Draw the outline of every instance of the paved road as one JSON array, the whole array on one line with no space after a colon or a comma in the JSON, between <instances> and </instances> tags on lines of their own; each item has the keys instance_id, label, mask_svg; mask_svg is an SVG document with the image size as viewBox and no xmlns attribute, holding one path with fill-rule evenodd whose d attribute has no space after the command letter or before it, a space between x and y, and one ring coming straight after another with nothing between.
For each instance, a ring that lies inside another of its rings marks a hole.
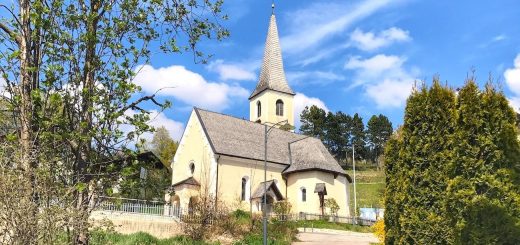
<instances>
[{"instance_id":1,"label":"paved road","mask_svg":"<svg viewBox=\"0 0 520 245\"><path fill-rule=\"evenodd\" d=\"M321 229L314 229L314 232L304 232L301 230L297 237L300 242L294 242L293 245L323 245L327 244L342 245L368 245L372 243L379 243L378 239L371 233L361 233L357 232L341 231Z\"/></svg>"}]
</instances>

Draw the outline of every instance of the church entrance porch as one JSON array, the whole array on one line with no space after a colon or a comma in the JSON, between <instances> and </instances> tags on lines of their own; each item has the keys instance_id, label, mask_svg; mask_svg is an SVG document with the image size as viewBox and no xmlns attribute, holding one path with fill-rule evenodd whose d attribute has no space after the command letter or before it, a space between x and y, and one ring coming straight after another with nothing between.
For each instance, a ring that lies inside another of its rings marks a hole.
<instances>
[{"instance_id":1,"label":"church entrance porch","mask_svg":"<svg viewBox=\"0 0 520 245\"><path fill-rule=\"evenodd\" d=\"M256 189L251 198L251 199L256 205L256 212L262 212L263 209L265 209L267 214L272 213L273 209L273 205L275 202L284 200L283 196L273 180L268 181L259 183ZM264 207L264 193L266 197L266 204Z\"/></svg>"}]
</instances>

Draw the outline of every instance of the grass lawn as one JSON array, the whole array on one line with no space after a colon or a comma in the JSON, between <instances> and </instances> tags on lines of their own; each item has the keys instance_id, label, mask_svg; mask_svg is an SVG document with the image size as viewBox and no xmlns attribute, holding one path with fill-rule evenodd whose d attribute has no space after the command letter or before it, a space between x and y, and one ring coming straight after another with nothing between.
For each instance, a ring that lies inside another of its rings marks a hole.
<instances>
[{"instance_id":1,"label":"grass lawn","mask_svg":"<svg viewBox=\"0 0 520 245\"><path fill-rule=\"evenodd\" d=\"M159 239L149 234L142 232L126 235L118 233L112 232L109 233L100 231L96 231L91 234L90 243L94 245L106 245L104 244L113 245L168 245L172 244L181 245L206 245L219 244L217 243L208 243L200 241L195 241L187 237L183 236L179 236L171 238L165 239Z\"/></svg>"},{"instance_id":2,"label":"grass lawn","mask_svg":"<svg viewBox=\"0 0 520 245\"><path fill-rule=\"evenodd\" d=\"M371 170L364 170L360 171L356 171L356 187L357 207L376 207L383 208L383 194L385 186L385 177L383 171ZM347 170L347 172L353 179L354 175L352 170ZM353 194L351 197L351 209L354 205L353 200ZM353 185L350 185L351 193L353 193Z\"/></svg>"}]
</instances>

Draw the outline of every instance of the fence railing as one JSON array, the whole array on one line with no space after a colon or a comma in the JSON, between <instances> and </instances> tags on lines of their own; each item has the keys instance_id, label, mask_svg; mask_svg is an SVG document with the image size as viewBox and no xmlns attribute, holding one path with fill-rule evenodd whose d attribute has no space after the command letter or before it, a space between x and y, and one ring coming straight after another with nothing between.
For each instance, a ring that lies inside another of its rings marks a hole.
<instances>
[{"instance_id":1,"label":"fence railing","mask_svg":"<svg viewBox=\"0 0 520 245\"><path fill-rule=\"evenodd\" d=\"M117 212L168 217L175 218L184 222L202 222L208 224L213 224L216 219L229 214L219 213L209 213L205 211L188 209L177 206L172 206L160 201L150 201L134 199L105 197L100 197L98 200L98 205L97 210L102 211ZM269 219L280 221L293 221L316 220L322 220L330 222L355 224L369 226L374 224L375 220L368 219L357 217L358 218L353 217L311 213L299 212L301 213L277 215L273 213L269 214Z\"/></svg>"}]
</instances>

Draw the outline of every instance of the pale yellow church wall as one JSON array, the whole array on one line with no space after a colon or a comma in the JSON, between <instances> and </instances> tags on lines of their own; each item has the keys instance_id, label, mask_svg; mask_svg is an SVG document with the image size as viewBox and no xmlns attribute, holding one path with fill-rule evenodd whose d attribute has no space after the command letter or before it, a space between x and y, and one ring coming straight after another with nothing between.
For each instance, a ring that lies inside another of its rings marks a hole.
<instances>
[{"instance_id":1,"label":"pale yellow church wall","mask_svg":"<svg viewBox=\"0 0 520 245\"><path fill-rule=\"evenodd\" d=\"M294 96L292 95L271 90L265 90L250 100L250 120L255 122L259 120L263 123L274 124L287 119L290 125L294 126L294 108L293 104ZM284 112L283 116L276 116L276 102L279 98L284 102ZM261 105L261 116L257 118L257 102L260 101Z\"/></svg>"},{"instance_id":2,"label":"pale yellow church wall","mask_svg":"<svg viewBox=\"0 0 520 245\"><path fill-rule=\"evenodd\" d=\"M338 175L335 179L334 174L318 171L306 171L304 172L298 172L289 175L287 181L288 190L287 192L287 196L293 206L293 210L299 212L314 213L318 214L321 213L319 197L317 193L314 193L316 183L325 183L327 192L325 199L330 198L334 198L338 204L340 208L338 211L338 215L343 216L351 216L348 207L348 182L345 176ZM302 201L301 189L306 188L306 202Z\"/></svg>"},{"instance_id":3,"label":"pale yellow church wall","mask_svg":"<svg viewBox=\"0 0 520 245\"><path fill-rule=\"evenodd\" d=\"M259 200L253 200L251 203L253 207L250 207L250 198L258 187L264 180L264 166L262 161L258 161L245 159L228 157L223 156L219 159L218 170L218 189L217 191L219 200L224 202L233 209L239 208L248 212L252 208L252 212L258 212L260 207L256 204ZM284 197L286 196L286 186L281 174L286 165L268 163L267 172L267 180L276 180L278 188ZM249 179L249 185L245 185L250 189L246 191L246 201L241 201L242 180L243 176Z\"/></svg>"},{"instance_id":4,"label":"pale yellow church wall","mask_svg":"<svg viewBox=\"0 0 520 245\"><path fill-rule=\"evenodd\" d=\"M195 112L192 112L179 146L173 161L172 168L172 185L193 176L201 185L201 191L210 194L214 194L216 174L216 162L210 146ZM190 196L196 195L193 191L183 187L182 193L177 193L181 198L181 204L186 204ZM193 174L191 174L190 167L191 162L195 165L195 170Z\"/></svg>"}]
</instances>

